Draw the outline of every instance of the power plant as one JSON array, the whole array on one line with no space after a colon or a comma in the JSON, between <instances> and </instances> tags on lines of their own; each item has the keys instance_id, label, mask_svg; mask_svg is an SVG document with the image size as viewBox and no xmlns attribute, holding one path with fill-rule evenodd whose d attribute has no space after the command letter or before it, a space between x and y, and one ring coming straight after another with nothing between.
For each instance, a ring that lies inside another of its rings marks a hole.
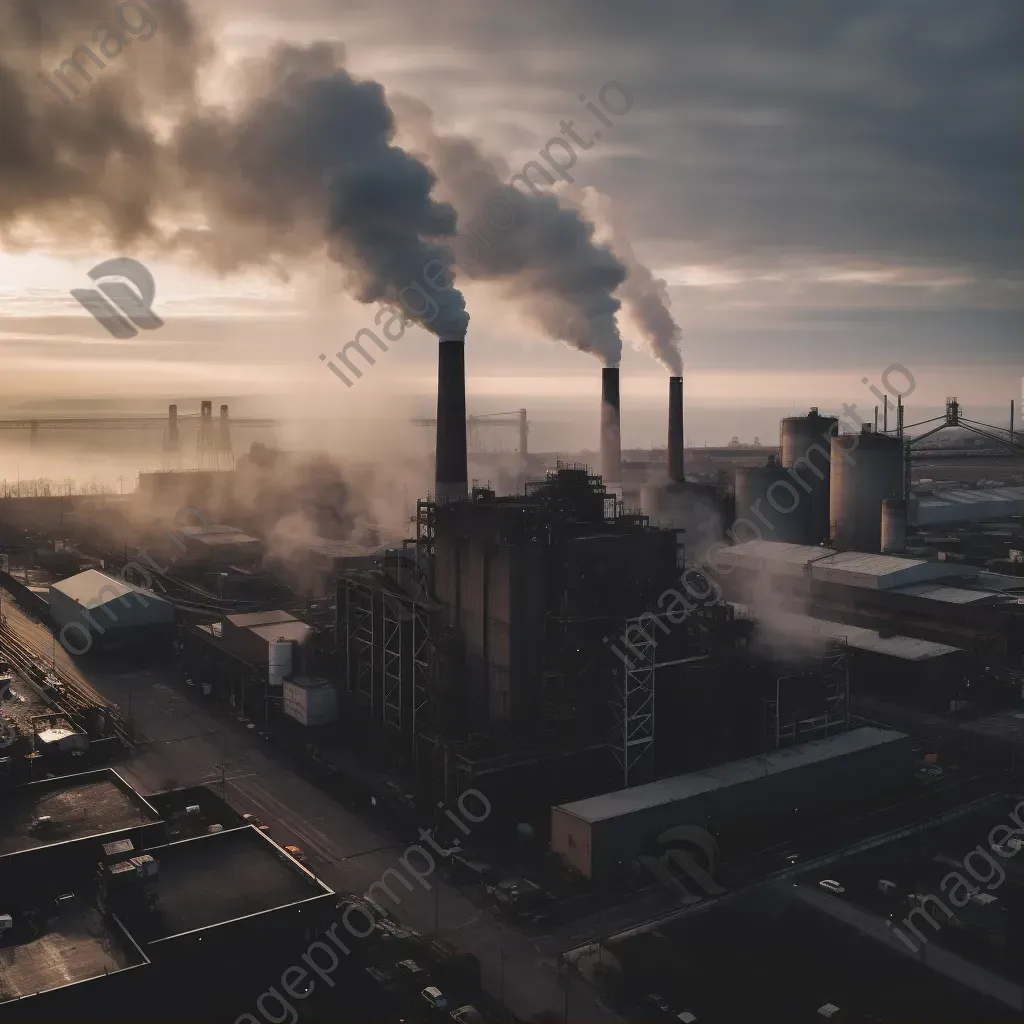
<instances>
[{"instance_id":1,"label":"power plant","mask_svg":"<svg viewBox=\"0 0 1024 1024\"><path fill-rule=\"evenodd\" d=\"M110 706L79 679L77 665L110 665L119 680L142 664L163 666L163 690L239 722L247 742L276 745L352 806L411 825L445 828L443 809L481 800L490 810L474 824L472 852L456 843L445 854L450 875L478 884L481 898L518 921L571 911L580 888L595 905L656 899L685 907L712 902L728 891L718 876L719 847L747 856L823 829L860 829L866 807L915 807L923 731L945 714L950 728L930 745L982 772L1016 772L1024 733L1012 720L1024 700L1024 488L1017 437L983 426L986 442L1006 453L1007 480L943 486L914 472L919 450L897 402L895 433L811 410L781 420L778 449L687 449L682 375L668 377L665 449L636 457L623 447L620 368L604 366L597 389L599 466L527 450L527 411L491 417L519 434L508 494L472 479L474 427L489 418L467 413L465 337L438 341L437 419L415 421L436 428L432 492L414 499L407 537L383 547L371 529L360 543L315 536L283 551L275 541L276 524L310 507L352 536L344 517L348 485L305 470L301 457L258 444L236 461L233 434L248 424L204 399L198 417L182 417L173 403L162 426L171 469L144 473L129 497L1 498L7 616L0 626L0 766L11 790L42 785L39 774L101 769L136 750L147 683L139 681L127 703ZM167 883L155 877L180 856L152 814L162 845L131 868L133 883L101 884L97 906L112 900L134 923ZM437 971L454 955L411 934L406 948ZM971 462L973 451L927 448L928 457ZM24 623L45 623L52 635L48 654ZM960 426L961 406L951 398L940 428ZM637 940L629 930L602 940L616 950ZM958 725L969 711L990 733ZM30 710L15 714L5 686ZM184 463L194 428L194 466Z\"/></svg>"}]
</instances>

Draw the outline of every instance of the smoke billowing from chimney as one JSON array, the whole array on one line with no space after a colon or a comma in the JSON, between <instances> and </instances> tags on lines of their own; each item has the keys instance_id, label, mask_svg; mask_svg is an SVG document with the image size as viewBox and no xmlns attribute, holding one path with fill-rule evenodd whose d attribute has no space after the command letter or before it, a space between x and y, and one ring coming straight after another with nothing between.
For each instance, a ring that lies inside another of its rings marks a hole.
<instances>
[{"instance_id":1,"label":"smoke billowing from chimney","mask_svg":"<svg viewBox=\"0 0 1024 1024\"><path fill-rule=\"evenodd\" d=\"M682 332L670 313L670 301L666 282L654 276L651 270L636 256L627 232L618 215L610 198L590 186L578 192L581 209L596 226L598 239L609 247L628 270L628 275L618 290L625 312L649 345L651 353L675 376L682 376L683 364L679 346Z\"/></svg>"},{"instance_id":2,"label":"smoke billowing from chimney","mask_svg":"<svg viewBox=\"0 0 1024 1024\"><path fill-rule=\"evenodd\" d=\"M467 437L465 376L465 343L463 338L446 338L439 342L436 443L435 454L435 497L438 502L446 502L465 498L468 494Z\"/></svg>"},{"instance_id":3,"label":"smoke billowing from chimney","mask_svg":"<svg viewBox=\"0 0 1024 1024\"><path fill-rule=\"evenodd\" d=\"M671 481L681 483L685 481L684 428L684 405L683 378L679 376L671 376L669 384L669 399L667 461L668 476Z\"/></svg>"},{"instance_id":4,"label":"smoke billowing from chimney","mask_svg":"<svg viewBox=\"0 0 1024 1024\"><path fill-rule=\"evenodd\" d=\"M401 95L390 98L397 113L403 138L427 159L438 178L440 191L458 210L460 231L452 246L458 270L473 279L501 283L507 296L519 302L525 314L548 336L599 357L606 366L619 366L622 344L616 317L622 305L614 294L626 278L626 267L608 248L595 242L593 226L578 209L563 204L556 195L544 192L535 172L539 169L551 186L555 180L538 166L514 177L506 162L483 151L477 141L465 137L437 135L432 128L433 114L425 104Z\"/></svg>"},{"instance_id":5,"label":"smoke billowing from chimney","mask_svg":"<svg viewBox=\"0 0 1024 1024\"><path fill-rule=\"evenodd\" d=\"M97 25L115 25L106 0L14 0L0 9L0 32L5 49L0 61L0 228L26 225L48 236L55 247L75 251L94 238L106 238L141 251L174 250L197 255L219 272L269 265L285 277L294 263L326 252L342 267L348 289L358 301L401 305L407 317L441 336L464 336L468 320L463 297L453 285L442 240L456 234L455 208L431 198L435 178L423 163L393 144L395 121L379 83L354 79L343 66L343 50L334 44L278 45L268 56L243 64L242 101L230 110L201 103L194 86L209 49L201 40L186 0L157 9L152 37L120 44L116 55L106 39L83 52ZM64 60L63 76L39 79L40 53L57 68L72 50L77 61ZM193 225L168 233L156 226L163 221ZM151 124L155 114L165 122L159 135Z\"/></svg>"},{"instance_id":6,"label":"smoke billowing from chimney","mask_svg":"<svg viewBox=\"0 0 1024 1024\"><path fill-rule=\"evenodd\" d=\"M619 367L604 367L602 371L601 434L601 472L605 483L612 486L620 485L622 480L621 460L620 404Z\"/></svg>"}]
</instances>

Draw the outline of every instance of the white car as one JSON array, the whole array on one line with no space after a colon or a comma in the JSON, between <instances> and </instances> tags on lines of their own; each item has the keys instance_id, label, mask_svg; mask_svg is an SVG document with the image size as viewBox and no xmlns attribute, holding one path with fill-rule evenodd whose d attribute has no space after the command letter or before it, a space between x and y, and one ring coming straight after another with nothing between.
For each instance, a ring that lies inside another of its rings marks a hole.
<instances>
[{"instance_id":1,"label":"white car","mask_svg":"<svg viewBox=\"0 0 1024 1024\"><path fill-rule=\"evenodd\" d=\"M819 881L819 886L834 894L841 894L845 892L845 889L838 881L830 879Z\"/></svg>"},{"instance_id":2,"label":"white car","mask_svg":"<svg viewBox=\"0 0 1024 1024\"><path fill-rule=\"evenodd\" d=\"M421 996L430 1008L437 1010L443 1010L447 1008L448 1004L447 1000L439 989L433 985L422 990Z\"/></svg>"}]
</instances>

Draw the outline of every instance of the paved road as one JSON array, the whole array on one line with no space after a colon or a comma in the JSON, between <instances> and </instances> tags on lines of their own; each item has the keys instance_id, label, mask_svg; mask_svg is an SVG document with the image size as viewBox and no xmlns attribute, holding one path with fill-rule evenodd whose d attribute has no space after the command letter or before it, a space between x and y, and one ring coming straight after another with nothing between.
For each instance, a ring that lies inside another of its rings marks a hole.
<instances>
[{"instance_id":1,"label":"paved road","mask_svg":"<svg viewBox=\"0 0 1024 1024\"><path fill-rule=\"evenodd\" d=\"M225 799L236 811L255 813L269 825L276 841L299 844L309 856L311 869L335 890L362 893L388 869L398 867L398 859L415 837L398 837L381 824L364 820L290 769L262 739L242 728L216 708L208 708L186 688L171 665L118 674L89 670L86 677L58 644L56 654L57 668L102 699L118 705L127 717L129 705L136 728L147 739L118 771L144 795L172 787L205 784L220 793L222 781ZM394 916L423 934L434 934L436 912L441 936L480 958L484 988L497 999L503 986L506 1006L523 1020L544 1012L565 1016L565 987L554 966L562 945L551 938L530 939L467 899L458 889L434 875L426 884L439 884L439 893L417 886L409 893L396 881L391 886L400 900ZM595 990L577 978L569 991L569 1019L590 1022L618 1022L619 1016L602 1005ZM10 626L28 646L49 663L53 647L49 630L27 618L4 601Z\"/></svg>"}]
</instances>

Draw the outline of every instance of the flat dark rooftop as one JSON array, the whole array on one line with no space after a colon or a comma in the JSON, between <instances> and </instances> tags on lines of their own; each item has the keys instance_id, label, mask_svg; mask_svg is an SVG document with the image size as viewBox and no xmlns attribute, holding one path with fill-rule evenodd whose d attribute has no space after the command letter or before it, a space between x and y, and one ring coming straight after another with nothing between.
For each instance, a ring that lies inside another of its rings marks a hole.
<instances>
[{"instance_id":1,"label":"flat dark rooftop","mask_svg":"<svg viewBox=\"0 0 1024 1024\"><path fill-rule=\"evenodd\" d=\"M160 820L151 807L112 771L104 770L45 780L27 785L6 793L0 805L0 857L72 840L77 840L138 826L152 824ZM50 816L52 824L47 834L33 834L31 828L35 819Z\"/></svg>"},{"instance_id":2,"label":"flat dark rooftop","mask_svg":"<svg viewBox=\"0 0 1024 1024\"><path fill-rule=\"evenodd\" d=\"M81 982L145 963L146 959L116 926L107 923L94 907L79 905L70 908L41 928L39 934L30 939L6 938L0 946L0 1003L52 989Z\"/></svg>"},{"instance_id":3,"label":"flat dark rooftop","mask_svg":"<svg viewBox=\"0 0 1024 1024\"><path fill-rule=\"evenodd\" d=\"M155 912L126 922L130 932L150 942L330 894L331 890L315 881L253 828L243 827L148 850L160 862L156 887L160 898Z\"/></svg>"}]
</instances>

